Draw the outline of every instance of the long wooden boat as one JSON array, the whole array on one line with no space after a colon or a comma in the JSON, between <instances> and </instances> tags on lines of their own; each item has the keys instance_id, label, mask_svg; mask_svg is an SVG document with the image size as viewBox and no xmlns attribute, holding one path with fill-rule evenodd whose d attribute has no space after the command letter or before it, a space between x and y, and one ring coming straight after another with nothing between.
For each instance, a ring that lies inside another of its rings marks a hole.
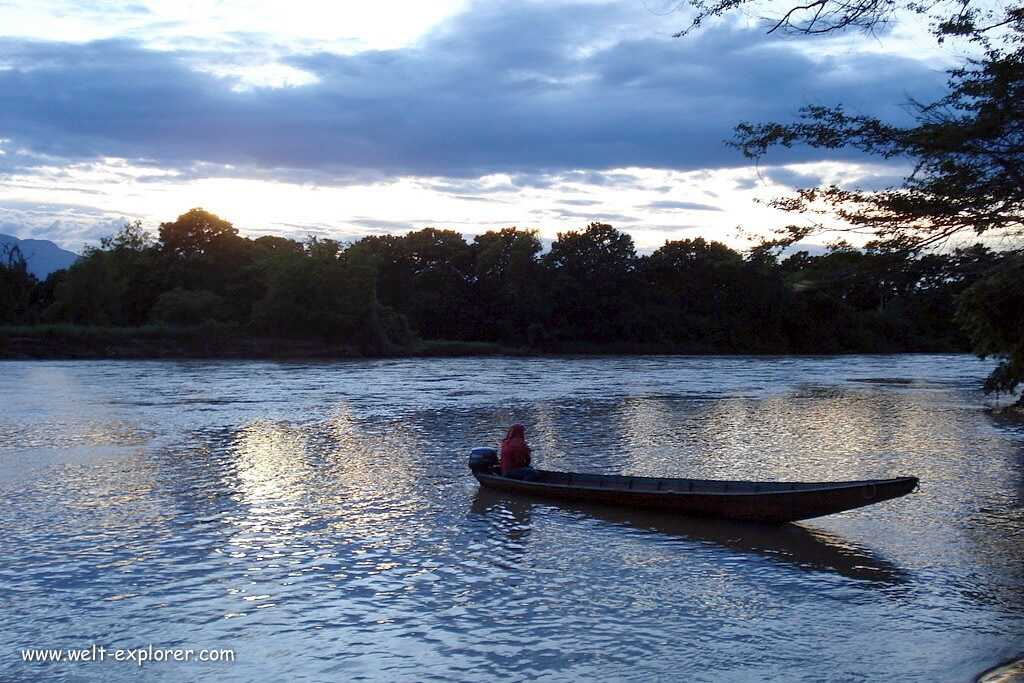
<instances>
[{"instance_id":1,"label":"long wooden boat","mask_svg":"<svg viewBox=\"0 0 1024 683\"><path fill-rule=\"evenodd\" d=\"M828 515L896 498L915 491L920 483L917 477L817 483L736 481L590 474L539 470L536 479L525 481L505 477L486 467L474 467L473 473L481 486L497 490L575 501L585 501L671 511L686 515L782 523Z\"/></svg>"}]
</instances>

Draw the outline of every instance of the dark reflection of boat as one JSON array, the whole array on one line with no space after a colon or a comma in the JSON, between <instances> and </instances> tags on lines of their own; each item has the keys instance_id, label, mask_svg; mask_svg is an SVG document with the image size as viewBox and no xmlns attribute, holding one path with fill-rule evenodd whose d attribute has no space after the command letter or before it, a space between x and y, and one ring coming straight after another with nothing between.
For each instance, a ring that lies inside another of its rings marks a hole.
<instances>
[{"instance_id":1,"label":"dark reflection of boat","mask_svg":"<svg viewBox=\"0 0 1024 683\"><path fill-rule=\"evenodd\" d=\"M711 543L731 550L758 555L808 571L833 573L849 578L891 584L902 583L906 577L901 569L867 549L852 544L831 533L794 524L768 524L744 521L683 517L655 510L640 510L582 502L533 500L481 487L472 501L472 512L485 515L499 507L509 511L516 517L530 519L529 510L537 505L555 505L571 513L642 531L670 536L697 543Z\"/></svg>"}]
</instances>

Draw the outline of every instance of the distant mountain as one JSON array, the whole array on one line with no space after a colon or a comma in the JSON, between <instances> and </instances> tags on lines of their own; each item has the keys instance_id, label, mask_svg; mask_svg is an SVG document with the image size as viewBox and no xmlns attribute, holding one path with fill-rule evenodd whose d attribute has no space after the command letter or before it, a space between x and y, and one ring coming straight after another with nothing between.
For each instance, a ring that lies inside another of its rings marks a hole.
<instances>
[{"instance_id":1,"label":"distant mountain","mask_svg":"<svg viewBox=\"0 0 1024 683\"><path fill-rule=\"evenodd\" d=\"M50 240L22 239L0 233L0 245L7 244L13 244L18 246L27 263L28 270L39 279L44 279L52 272L69 267L80 257L76 254L61 248Z\"/></svg>"}]
</instances>

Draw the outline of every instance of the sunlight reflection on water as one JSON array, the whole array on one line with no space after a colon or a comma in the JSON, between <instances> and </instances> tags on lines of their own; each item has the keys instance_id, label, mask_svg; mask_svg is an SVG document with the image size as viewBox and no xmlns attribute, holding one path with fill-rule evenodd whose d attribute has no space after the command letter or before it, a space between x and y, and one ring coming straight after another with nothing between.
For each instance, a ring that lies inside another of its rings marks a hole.
<instances>
[{"instance_id":1,"label":"sunlight reflection on water","mask_svg":"<svg viewBox=\"0 0 1024 683\"><path fill-rule=\"evenodd\" d=\"M826 358L435 359L326 363L4 363L0 399L0 485L6 504L0 514L0 610L9 617L0 628L0 677L100 680L127 675L117 664L23 664L14 655L20 648L105 646L224 647L238 651L236 663L188 667L187 678L249 680L267 676L388 679L703 680L962 680L1018 653L1024 634L1024 434L985 415L976 387L987 366L967 357L901 356ZM838 479L911 474L922 477L922 494L801 525L767 527L586 506L569 506L479 492L464 463L469 447L497 441L511 421L524 421L539 464L550 469L746 479ZM180 680L185 669L155 662L143 670L149 680Z\"/></svg>"}]
</instances>

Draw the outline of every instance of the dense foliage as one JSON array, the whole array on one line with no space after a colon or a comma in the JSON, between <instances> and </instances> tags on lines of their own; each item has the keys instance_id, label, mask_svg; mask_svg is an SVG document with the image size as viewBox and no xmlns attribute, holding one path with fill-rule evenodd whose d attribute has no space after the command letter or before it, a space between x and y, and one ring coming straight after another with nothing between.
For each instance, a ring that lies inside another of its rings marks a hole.
<instances>
[{"instance_id":1,"label":"dense foliage","mask_svg":"<svg viewBox=\"0 0 1024 683\"><path fill-rule=\"evenodd\" d=\"M1024 253L1024 6L1013 0L997 0L993 3L964 0L922 2L894 0L816 0L806 3L764 0L688 0L694 14L687 34L705 21L743 8L768 10L770 30L807 35L854 29L872 33L908 13L928 16L932 33L939 43L956 39L972 43L984 54L949 72L948 93L933 103L907 102L914 123L899 127L839 106L803 107L796 123L740 123L734 143L748 158L759 159L773 146L805 145L822 149L849 148L879 157L909 162L913 169L900 185L879 191L837 186L804 188L796 196L777 199L774 206L807 215L817 213L830 217L828 229L835 229L837 222L848 230L871 233L885 249L917 252L940 243L958 243L983 235L1008 253L960 302L959 319L969 330L975 353L1002 359L986 384L987 390L1013 392L1024 380L1024 329L1020 324L1024 286L1018 261ZM786 228L777 243L795 243L821 227Z\"/></svg>"},{"instance_id":2,"label":"dense foliage","mask_svg":"<svg viewBox=\"0 0 1024 683\"><path fill-rule=\"evenodd\" d=\"M82 326L133 327L156 324L181 328L202 328L221 337L299 339L346 346L368 353L390 352L422 340L488 342L543 351L760 352L879 352L965 349L969 339L953 321L958 297L984 297L1004 281L982 276L995 266L1019 270L1020 264L980 246L921 257L877 246L863 251L840 245L819 256L800 252L781 260L769 249L755 249L746 256L720 243L696 239L669 242L649 255L638 255L630 236L600 222L559 235L545 254L536 231L507 228L478 235L469 243L457 232L429 228L398 236L370 236L349 245L312 237L303 243L280 237L245 238L228 222L196 208L149 236L138 223L128 224L71 267L37 283L16 258L0 265L0 311L6 324L69 323ZM989 333L984 319L964 318L971 335Z\"/></svg>"}]
</instances>

